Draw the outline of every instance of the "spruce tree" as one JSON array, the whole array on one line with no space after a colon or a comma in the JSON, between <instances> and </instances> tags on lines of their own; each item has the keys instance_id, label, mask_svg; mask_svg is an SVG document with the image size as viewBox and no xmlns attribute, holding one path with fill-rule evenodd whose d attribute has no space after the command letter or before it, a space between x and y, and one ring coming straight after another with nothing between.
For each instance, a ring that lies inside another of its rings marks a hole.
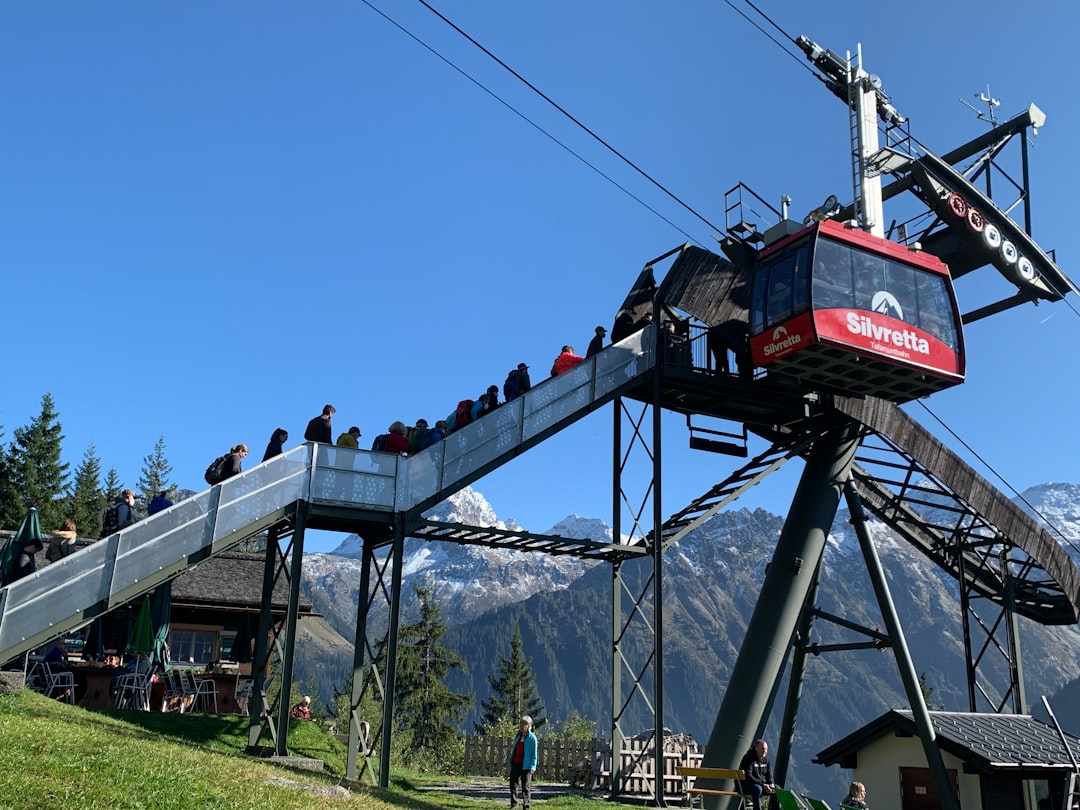
<instances>
[{"instance_id":1,"label":"spruce tree","mask_svg":"<svg viewBox=\"0 0 1080 810\"><path fill-rule=\"evenodd\" d=\"M430 590L413 586L420 605L420 617L416 623L406 626L399 631L398 661L395 694L395 723L398 729L409 733L409 745L404 753L406 762L436 769L448 764L446 759L459 748L459 726L473 700L471 695L451 693L443 682L451 670L465 670L465 664L462 658L439 643L447 627L440 619L440 608L432 601Z\"/></svg>"},{"instance_id":2,"label":"spruce tree","mask_svg":"<svg viewBox=\"0 0 1080 810\"><path fill-rule=\"evenodd\" d=\"M117 470L113 467L108 470L104 484L104 491L107 504L111 505L118 499L123 489Z\"/></svg>"},{"instance_id":3,"label":"spruce tree","mask_svg":"<svg viewBox=\"0 0 1080 810\"><path fill-rule=\"evenodd\" d=\"M481 703L481 721L473 724L477 733L498 733L509 729L516 729L518 721L523 715L531 715L534 728L539 728L547 722L544 706L536 692L535 675L531 666L531 660L523 655L520 627L516 626L511 642L510 658L499 658L499 677L488 676L488 682L493 694Z\"/></svg>"},{"instance_id":4,"label":"spruce tree","mask_svg":"<svg viewBox=\"0 0 1080 810\"><path fill-rule=\"evenodd\" d=\"M86 450L80 463L75 470L73 487L68 497L64 515L70 517L76 524L76 529L80 536L97 538L100 530L100 514L106 504L106 497L100 482L100 461L96 454L96 446L92 441Z\"/></svg>"},{"instance_id":5,"label":"spruce tree","mask_svg":"<svg viewBox=\"0 0 1080 810\"><path fill-rule=\"evenodd\" d=\"M31 507L37 507L42 530L48 532L58 528L61 521L62 503L60 499L66 487L68 464L61 462L62 430L51 394L46 393L42 398L41 411L28 426L14 429L14 441L10 452L11 478L23 511Z\"/></svg>"},{"instance_id":6,"label":"spruce tree","mask_svg":"<svg viewBox=\"0 0 1080 810\"><path fill-rule=\"evenodd\" d=\"M173 487L168 478L173 469L165 456L165 443L163 435L160 434L152 452L144 457L144 463L138 485L143 497L144 502L148 504L157 493Z\"/></svg>"},{"instance_id":7,"label":"spruce tree","mask_svg":"<svg viewBox=\"0 0 1080 810\"><path fill-rule=\"evenodd\" d=\"M0 444L0 529L16 530L22 517L18 495L12 476L12 470L8 451ZM0 437L3 436L2 426L0 426Z\"/></svg>"}]
</instances>

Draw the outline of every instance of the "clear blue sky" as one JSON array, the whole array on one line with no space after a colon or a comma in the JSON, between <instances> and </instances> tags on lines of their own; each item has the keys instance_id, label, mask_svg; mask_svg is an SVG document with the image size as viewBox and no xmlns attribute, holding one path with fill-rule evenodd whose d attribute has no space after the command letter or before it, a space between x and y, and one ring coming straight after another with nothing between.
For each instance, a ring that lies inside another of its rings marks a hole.
<instances>
[{"instance_id":1,"label":"clear blue sky","mask_svg":"<svg viewBox=\"0 0 1080 810\"><path fill-rule=\"evenodd\" d=\"M8 4L0 14L0 287L5 308L3 442L38 413L42 393L51 392L61 415L66 459L74 469L88 444L132 486L157 437L164 434L177 485L201 489L204 466L233 443L246 442L258 460L274 427L287 427L295 441L327 401L337 406L336 430L359 424L365 444L393 420L440 419L463 397L475 397L522 360L541 378L563 342L584 349L596 324L607 325L642 264L688 239L711 247L713 231L581 131L416 1L376 2L416 40L362 2L197 2L174 7L132 2ZM723 226L723 193L742 180L775 204L787 193L799 218L830 193L851 199L846 110L804 69L723 2L439 0L434 6L711 222ZM1049 116L1032 152L1034 235L1075 280L1078 99L1072 63L1079 8L1047 0L969 5L915 0L903 6L765 2L757 4L791 35L804 34L841 54L858 46L919 139L940 155L986 129L961 101L989 88L1003 120L1036 101ZM1046 481L1080 481L1073 416L1080 320L1067 303L1018 309L969 327L969 382L931 399L928 405L1019 489ZM610 515L610 411L595 415L478 484L500 515L542 532L568 513ZM730 471L731 459L689 452L677 419L667 439L666 511L679 507ZM793 487L790 477L758 490L745 504L783 512ZM985 271L958 284L961 302L981 303L992 280ZM597 168L584 165L540 128Z\"/></svg>"}]
</instances>

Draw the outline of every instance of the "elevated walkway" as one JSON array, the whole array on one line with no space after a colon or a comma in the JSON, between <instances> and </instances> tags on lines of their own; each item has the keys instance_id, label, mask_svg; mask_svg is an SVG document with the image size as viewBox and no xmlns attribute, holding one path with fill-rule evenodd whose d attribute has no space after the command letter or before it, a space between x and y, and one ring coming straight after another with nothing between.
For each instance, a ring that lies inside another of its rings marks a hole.
<instances>
[{"instance_id":1,"label":"elevated walkway","mask_svg":"<svg viewBox=\"0 0 1080 810\"><path fill-rule=\"evenodd\" d=\"M563 375L537 383L529 392L412 457L308 443L293 449L86 548L0 590L0 662L6 662L76 628L171 579L208 558L293 519L298 509L304 508L307 527L391 534L396 521L403 521L407 529L426 529L422 512L634 387L654 368L655 329L651 326L608 348ZM625 557L630 550L588 541L565 540L560 552L592 557Z\"/></svg>"}]
</instances>

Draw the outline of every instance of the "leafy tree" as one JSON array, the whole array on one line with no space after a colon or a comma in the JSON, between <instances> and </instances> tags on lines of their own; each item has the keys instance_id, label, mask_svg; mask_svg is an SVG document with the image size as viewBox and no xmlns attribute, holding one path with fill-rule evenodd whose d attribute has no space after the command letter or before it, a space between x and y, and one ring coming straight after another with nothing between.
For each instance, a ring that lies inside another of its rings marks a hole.
<instances>
[{"instance_id":1,"label":"leafy tree","mask_svg":"<svg viewBox=\"0 0 1080 810\"><path fill-rule=\"evenodd\" d=\"M46 393L42 398L41 411L27 427L17 428L14 432L14 441L10 451L11 480L18 495L20 507L24 510L33 507L37 507L42 530L47 532L58 528L61 521L62 504L59 499L66 487L68 464L61 462L62 430L51 394Z\"/></svg>"},{"instance_id":2,"label":"leafy tree","mask_svg":"<svg viewBox=\"0 0 1080 810\"><path fill-rule=\"evenodd\" d=\"M91 442L75 470L73 487L68 497L64 514L73 519L81 536L97 538L100 527L100 513L106 504L106 497L101 487L100 478L101 468L95 445Z\"/></svg>"},{"instance_id":3,"label":"leafy tree","mask_svg":"<svg viewBox=\"0 0 1080 810\"><path fill-rule=\"evenodd\" d=\"M481 703L481 721L473 724L477 733L501 733L508 726L512 736L516 729L518 720L524 715L530 715L533 719L534 728L539 728L547 722L544 706L536 691L535 675L531 666L531 660L523 655L520 627L515 627L509 658L499 658L499 677L488 676L488 682L493 694Z\"/></svg>"},{"instance_id":4,"label":"leafy tree","mask_svg":"<svg viewBox=\"0 0 1080 810\"><path fill-rule=\"evenodd\" d=\"M0 528L16 530L22 516L18 494L13 481L11 465L8 451L0 444ZM0 426L0 437L2 437L2 426Z\"/></svg>"},{"instance_id":5,"label":"leafy tree","mask_svg":"<svg viewBox=\"0 0 1080 810\"><path fill-rule=\"evenodd\" d=\"M567 719L556 724L555 736L559 739L570 741L590 741L597 737L596 722L584 717L575 709Z\"/></svg>"},{"instance_id":6,"label":"leafy tree","mask_svg":"<svg viewBox=\"0 0 1080 810\"><path fill-rule=\"evenodd\" d=\"M433 769L453 768L454 763L446 761L461 745L458 729L473 699L470 695L451 693L443 681L449 672L456 669L465 671L465 664L462 658L439 643L448 626L440 620L440 609L431 598L430 590L414 585L414 590L420 603L420 616L417 622L402 628L399 634L398 661L395 694L395 724L399 730L409 733L409 744L404 753L405 763Z\"/></svg>"},{"instance_id":7,"label":"leafy tree","mask_svg":"<svg viewBox=\"0 0 1080 810\"><path fill-rule=\"evenodd\" d=\"M165 455L165 443L163 435L160 434L152 452L144 457L144 463L138 485L145 502L149 503L157 493L172 487L169 478L173 468L169 463Z\"/></svg>"}]
</instances>

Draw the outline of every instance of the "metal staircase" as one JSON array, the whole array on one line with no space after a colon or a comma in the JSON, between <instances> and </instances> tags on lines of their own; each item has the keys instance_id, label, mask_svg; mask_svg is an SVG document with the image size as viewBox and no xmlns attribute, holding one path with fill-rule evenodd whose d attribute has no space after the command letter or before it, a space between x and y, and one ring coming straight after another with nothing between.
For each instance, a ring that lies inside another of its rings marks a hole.
<instances>
[{"instance_id":1,"label":"metal staircase","mask_svg":"<svg viewBox=\"0 0 1080 810\"><path fill-rule=\"evenodd\" d=\"M529 392L412 457L308 443L272 459L15 582L0 591L0 663L7 662L50 641L147 592L214 555L292 519L301 503L305 505L309 527L343 527L369 522L422 524L422 512L633 387L654 367L654 327L649 327L608 348L571 370L534 386Z\"/></svg>"}]
</instances>

